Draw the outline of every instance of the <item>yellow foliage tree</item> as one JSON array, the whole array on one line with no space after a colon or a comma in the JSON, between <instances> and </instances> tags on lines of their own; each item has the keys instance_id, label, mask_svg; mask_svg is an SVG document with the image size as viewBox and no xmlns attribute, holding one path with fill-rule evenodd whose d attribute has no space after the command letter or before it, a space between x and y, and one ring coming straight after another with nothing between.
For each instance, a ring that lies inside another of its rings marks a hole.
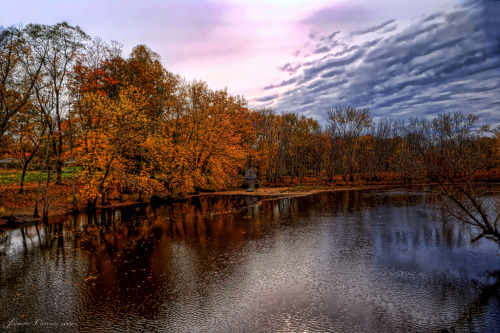
<instances>
[{"instance_id":1,"label":"yellow foliage tree","mask_svg":"<svg viewBox=\"0 0 500 333\"><path fill-rule=\"evenodd\" d=\"M94 121L90 126L82 127L77 146L76 153L77 162L82 168L80 178L83 183L82 198L90 207L95 207L99 198L104 198L105 193L120 192L128 190L143 192L150 192L161 187L157 180L151 179L149 170L145 169L137 171L135 167L135 161L128 156L136 156L135 152L147 139L149 119L143 111L146 100L137 88L124 88L115 101L96 93L90 93L83 96L79 110L88 110L83 115L88 114L89 107L95 115L99 115L98 121Z\"/></svg>"},{"instance_id":2,"label":"yellow foliage tree","mask_svg":"<svg viewBox=\"0 0 500 333\"><path fill-rule=\"evenodd\" d=\"M245 165L250 147L248 138L252 135L253 125L249 116L250 112L246 109L244 100L230 95L225 91L211 91L203 82L195 82L183 87L182 100L178 102L178 116L165 123L169 143L165 144L167 167L162 177L172 192L184 194L199 190L204 188L219 189L236 184L239 172Z\"/></svg>"}]
</instances>

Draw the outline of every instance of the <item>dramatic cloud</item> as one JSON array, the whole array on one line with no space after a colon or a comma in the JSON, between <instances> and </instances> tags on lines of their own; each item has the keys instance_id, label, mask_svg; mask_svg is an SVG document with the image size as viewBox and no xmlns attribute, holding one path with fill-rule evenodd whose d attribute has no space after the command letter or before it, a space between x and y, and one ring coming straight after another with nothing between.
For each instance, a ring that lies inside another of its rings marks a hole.
<instances>
[{"instance_id":1,"label":"dramatic cloud","mask_svg":"<svg viewBox=\"0 0 500 333\"><path fill-rule=\"evenodd\" d=\"M365 0L272 0L168 0L89 0L83 1L49 0L27 0L23 1L3 1L0 23L4 26L32 23L54 24L63 21L79 26L92 37L98 36L107 41L115 40L124 44L124 57L138 44L145 44L161 55L163 63L168 70L191 79L205 80L214 90L227 88L230 93L245 96L253 107L272 106L282 110L302 112L322 119L323 108L345 103L370 108L376 116L406 117L433 115L437 112L460 111L480 113L482 121L497 124L499 107L500 1L486 0L429 0L407 1Z\"/></svg>"},{"instance_id":2,"label":"dramatic cloud","mask_svg":"<svg viewBox=\"0 0 500 333\"><path fill-rule=\"evenodd\" d=\"M265 89L277 93L275 100L265 99L266 105L282 110L293 111L310 115L321 121L325 108L343 104L370 108L374 116L401 119L412 117L431 117L438 113L459 111L479 114L482 122L492 125L500 125L500 26L497 21L500 16L500 1L476 1L450 10L427 15L413 24L400 24L396 18L351 32L335 32L330 39L328 34L322 37L314 36L313 52L322 57L298 57L294 68L298 68L292 78L276 85L270 85ZM328 21L329 10L313 15L319 22Z\"/></svg>"}]
</instances>

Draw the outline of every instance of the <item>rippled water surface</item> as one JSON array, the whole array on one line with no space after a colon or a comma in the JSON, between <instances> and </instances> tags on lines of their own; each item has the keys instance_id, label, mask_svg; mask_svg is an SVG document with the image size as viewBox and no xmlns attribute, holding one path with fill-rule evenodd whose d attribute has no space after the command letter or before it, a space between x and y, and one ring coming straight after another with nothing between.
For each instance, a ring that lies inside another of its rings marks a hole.
<instances>
[{"instance_id":1,"label":"rippled water surface","mask_svg":"<svg viewBox=\"0 0 500 333\"><path fill-rule=\"evenodd\" d=\"M423 194L401 191L353 191L324 193L305 197L263 201L256 197L217 197L195 198L168 206L144 206L104 212L95 216L77 215L0 233L0 331L25 332L126 332L428 332L453 331L500 332L500 261L495 243L483 239L473 245L469 242L475 234L463 226L437 222L439 213L428 204Z\"/></svg>"}]
</instances>

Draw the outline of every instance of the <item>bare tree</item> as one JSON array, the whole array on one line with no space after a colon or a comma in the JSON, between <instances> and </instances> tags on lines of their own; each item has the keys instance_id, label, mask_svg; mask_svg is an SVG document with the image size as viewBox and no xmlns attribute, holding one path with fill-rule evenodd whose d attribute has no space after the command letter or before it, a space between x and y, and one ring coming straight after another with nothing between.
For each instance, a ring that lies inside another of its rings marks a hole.
<instances>
[{"instance_id":1,"label":"bare tree","mask_svg":"<svg viewBox=\"0 0 500 333\"><path fill-rule=\"evenodd\" d=\"M500 202L497 198L490 196L490 186L474 182L473 176L488 163L488 157L479 139L487 129L479 126L478 116L472 114L466 115L459 112L442 114L431 121L424 120L418 121L412 120L406 130L406 140L411 151L410 160L416 177L429 179L436 184L429 191L435 194L449 216L461 222L474 226L479 232L477 236L473 238L473 242L483 237L491 238L500 244Z\"/></svg>"},{"instance_id":2,"label":"bare tree","mask_svg":"<svg viewBox=\"0 0 500 333\"><path fill-rule=\"evenodd\" d=\"M394 160L399 141L398 138L400 134L402 126L402 122L400 122L388 119L383 119L377 123L372 125L369 135L373 138L373 147L371 157L365 160L369 173L369 179L374 180L381 180L383 172L393 171L393 163L390 163Z\"/></svg>"},{"instance_id":3,"label":"bare tree","mask_svg":"<svg viewBox=\"0 0 500 333\"><path fill-rule=\"evenodd\" d=\"M56 158L56 179L60 184L63 164L64 140L63 124L65 115L67 115L69 106L69 96L67 84L69 73L77 58L83 51L88 36L78 27L73 27L64 22L51 26L32 24L26 26L27 35L34 41L38 41L38 45L37 49L48 49L47 54L43 65L42 76L35 86L36 98L40 110L44 114L51 140L53 153Z\"/></svg>"}]
</instances>

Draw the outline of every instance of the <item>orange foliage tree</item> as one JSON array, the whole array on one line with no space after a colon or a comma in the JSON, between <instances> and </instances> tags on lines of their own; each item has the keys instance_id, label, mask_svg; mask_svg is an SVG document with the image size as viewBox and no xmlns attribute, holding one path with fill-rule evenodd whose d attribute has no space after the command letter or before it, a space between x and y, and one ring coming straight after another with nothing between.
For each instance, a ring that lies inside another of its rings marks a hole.
<instances>
[{"instance_id":1,"label":"orange foliage tree","mask_svg":"<svg viewBox=\"0 0 500 333\"><path fill-rule=\"evenodd\" d=\"M254 126L250 112L246 107L246 103L243 99L229 95L226 91L211 91L203 82L194 82L182 86L176 111L165 124L165 131L169 138L170 158L163 176L171 191L181 193L187 193L205 188L218 189L237 184L238 172L245 166L251 145Z\"/></svg>"},{"instance_id":2,"label":"orange foliage tree","mask_svg":"<svg viewBox=\"0 0 500 333\"><path fill-rule=\"evenodd\" d=\"M128 88L119 93L118 99L114 100L96 93L90 93L83 96L79 110L92 109L95 113L100 115L102 121L96 122L91 126L81 127L79 132L75 156L77 164L83 168L80 177L83 184L81 196L83 202L87 202L88 206L95 207L99 198L104 198L106 193L120 192L128 189L147 192L152 190L161 188L160 184L149 176L148 170L141 170L137 173L134 167L134 161L127 157L131 154L146 141L148 126L149 121L142 110L146 103L145 98L137 88Z\"/></svg>"}]
</instances>

